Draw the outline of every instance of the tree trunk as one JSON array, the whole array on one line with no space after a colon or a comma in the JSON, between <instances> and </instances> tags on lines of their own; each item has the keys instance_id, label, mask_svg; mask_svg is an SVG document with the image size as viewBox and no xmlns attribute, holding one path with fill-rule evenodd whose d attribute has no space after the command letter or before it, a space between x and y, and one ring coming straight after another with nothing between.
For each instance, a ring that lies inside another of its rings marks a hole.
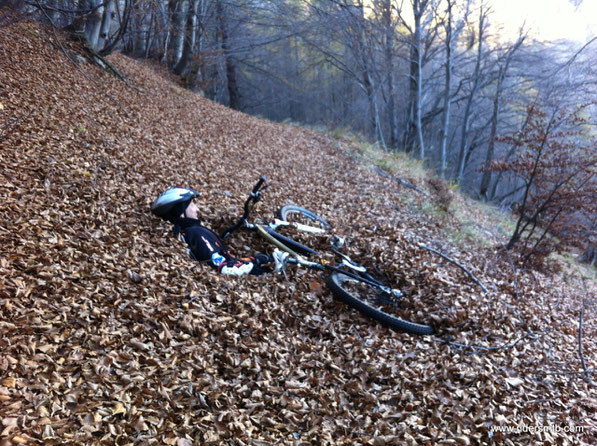
<instances>
[{"instance_id":1,"label":"tree trunk","mask_svg":"<svg viewBox=\"0 0 597 446\"><path fill-rule=\"evenodd\" d=\"M448 0L447 3L448 12L447 23L445 29L446 33L445 40L446 57L445 66L444 106L442 123L441 142L440 177L444 179L446 178L447 157L447 142L449 130L449 125L451 98L451 85L452 63L452 1Z\"/></svg>"},{"instance_id":2,"label":"tree trunk","mask_svg":"<svg viewBox=\"0 0 597 446\"><path fill-rule=\"evenodd\" d=\"M189 5L187 15L186 30L182 55L174 70L177 75L181 75L186 71L190 59L194 53L196 34L196 12L197 0L189 0Z\"/></svg>"},{"instance_id":3,"label":"tree trunk","mask_svg":"<svg viewBox=\"0 0 597 446\"><path fill-rule=\"evenodd\" d=\"M418 54L417 67L417 93L416 91L417 98L415 106L415 126L417 130L418 145L419 151L419 159L423 160L425 157L425 148L422 125L422 93L423 95L422 86L422 43L420 33L420 29L418 38L417 36L418 45L417 56Z\"/></svg>"},{"instance_id":4,"label":"tree trunk","mask_svg":"<svg viewBox=\"0 0 597 446\"><path fill-rule=\"evenodd\" d=\"M385 0L383 7L383 17L385 36L385 55L387 72L388 108L387 112L390 131L390 139L389 148L394 151L398 149L398 126L396 109L395 104L395 86L394 63L394 30L392 18L392 7L391 0Z\"/></svg>"},{"instance_id":5,"label":"tree trunk","mask_svg":"<svg viewBox=\"0 0 597 446\"><path fill-rule=\"evenodd\" d=\"M493 103L493 109L491 121L491 128L487 152L484 166L485 168L482 178L479 195L483 201L487 201L487 193L491 180L492 172L489 167L493 160L495 144L495 139L497 135L497 130L499 110L499 104L503 79L504 75L504 71L501 66L499 70L496 88Z\"/></svg>"},{"instance_id":6,"label":"tree trunk","mask_svg":"<svg viewBox=\"0 0 597 446\"><path fill-rule=\"evenodd\" d=\"M414 27L411 34L410 51L409 110L404 142L406 151L411 153L418 152L418 158L423 159L425 155L425 149L422 125L422 99L423 91L422 87L423 77L422 71L423 59L423 25L422 21L423 15L429 3L429 0L412 0L412 8L414 23Z\"/></svg>"},{"instance_id":7,"label":"tree trunk","mask_svg":"<svg viewBox=\"0 0 597 446\"><path fill-rule=\"evenodd\" d=\"M136 32L134 36L134 53L136 56L140 56L146 53L147 49L148 41L147 37L144 31L145 26L145 22L146 12L141 2L136 2L135 5L136 11L134 15L136 19Z\"/></svg>"},{"instance_id":8,"label":"tree trunk","mask_svg":"<svg viewBox=\"0 0 597 446\"><path fill-rule=\"evenodd\" d=\"M96 51L100 32L102 17L103 8L97 8L88 16L85 28L86 43L92 50ZM91 8L95 7L100 4L100 0L90 0L87 7Z\"/></svg>"},{"instance_id":9,"label":"tree trunk","mask_svg":"<svg viewBox=\"0 0 597 446\"><path fill-rule=\"evenodd\" d=\"M89 6L90 2L87 0L77 0L77 10L80 12L77 12L73 21L72 28L75 35L80 36L84 36L85 34L86 17L80 11L84 10Z\"/></svg>"},{"instance_id":10,"label":"tree trunk","mask_svg":"<svg viewBox=\"0 0 597 446\"><path fill-rule=\"evenodd\" d=\"M113 17L115 5L114 0L108 0L107 4L104 8L103 15L101 23L100 33L97 42L97 50L100 51L104 48L107 40L109 36L112 17Z\"/></svg>"},{"instance_id":11,"label":"tree trunk","mask_svg":"<svg viewBox=\"0 0 597 446\"><path fill-rule=\"evenodd\" d=\"M218 23L218 31L226 72L227 87L229 99L229 107L239 111L240 108L240 93L238 87L235 67L230 52L228 40L228 29L225 15L221 0L218 0L216 4L216 11Z\"/></svg>"},{"instance_id":12,"label":"tree trunk","mask_svg":"<svg viewBox=\"0 0 597 446\"><path fill-rule=\"evenodd\" d=\"M172 15L170 31L170 38L167 52L167 60L170 67L176 66L182 55L184 39L185 7L185 0L171 0L168 4L169 11Z\"/></svg>"},{"instance_id":13,"label":"tree trunk","mask_svg":"<svg viewBox=\"0 0 597 446\"><path fill-rule=\"evenodd\" d=\"M595 266L597 263L597 245L593 244L589 244L589 245L586 249L582 255L579 260L584 263L587 263L591 265L591 266Z\"/></svg>"},{"instance_id":14,"label":"tree trunk","mask_svg":"<svg viewBox=\"0 0 597 446\"><path fill-rule=\"evenodd\" d=\"M160 3L162 15L161 16L165 23L162 23L162 27L167 30L163 43L163 49L162 56L160 60L163 63L167 63L168 59L168 50L172 36L172 31L171 20L168 20L168 14L172 14L171 9L171 5L173 4L173 0L168 2L168 6L166 9L165 3Z\"/></svg>"},{"instance_id":15,"label":"tree trunk","mask_svg":"<svg viewBox=\"0 0 597 446\"><path fill-rule=\"evenodd\" d=\"M153 47L153 43L155 38L153 34L154 25L155 19L156 21L154 7L152 4L151 10L148 30L147 33L147 42L145 50L145 57L147 60L150 56L152 47Z\"/></svg>"},{"instance_id":16,"label":"tree trunk","mask_svg":"<svg viewBox=\"0 0 597 446\"><path fill-rule=\"evenodd\" d=\"M475 98L480 80L481 63L483 46L485 21L487 11L482 4L480 11L478 34L478 43L477 54L473 76L473 82L470 93L467 99L461 130L461 135L459 155L458 159L456 176L458 184L461 184L464 176L464 172L466 165L466 148L473 102Z\"/></svg>"},{"instance_id":17,"label":"tree trunk","mask_svg":"<svg viewBox=\"0 0 597 446\"><path fill-rule=\"evenodd\" d=\"M363 46L364 38L364 34L363 25L366 21L363 2L359 2L357 6L357 17L354 25L355 33L353 45L354 56L360 63L360 67L362 71L362 84L367 96L368 108L367 134L376 139L377 125L377 109L374 95L376 94L373 85L369 61L369 51Z\"/></svg>"},{"instance_id":18,"label":"tree trunk","mask_svg":"<svg viewBox=\"0 0 597 446\"><path fill-rule=\"evenodd\" d=\"M410 126L416 131L416 145L413 145L413 149L418 148L419 159L423 159L425 154L424 142L422 136L421 106L422 94L422 69L421 65L422 61L422 47L421 12L419 9L419 1L415 0L414 4L415 24L415 28L413 38L413 51L411 51L411 78L412 114L413 124Z\"/></svg>"},{"instance_id":19,"label":"tree trunk","mask_svg":"<svg viewBox=\"0 0 597 446\"><path fill-rule=\"evenodd\" d=\"M495 197L497 192L497 188L503 176L503 172L500 171L494 183L490 194L491 200L495 200ZM517 145L512 145L509 151L504 160L507 161L513 156L517 148ZM519 131L522 132L525 130L528 124L531 117L529 113L527 113L524 121Z\"/></svg>"},{"instance_id":20,"label":"tree trunk","mask_svg":"<svg viewBox=\"0 0 597 446\"><path fill-rule=\"evenodd\" d=\"M491 130L487 154L486 153L485 167L485 171L483 175L480 190L480 197L485 201L489 200L488 190L491 183L492 171L488 168L493 160L495 141L497 135L497 131L499 112L499 104L501 99L503 84L506 77L509 65L516 50L521 46L526 37L521 35L517 42L508 50L504 66L499 68L496 90L493 105L493 110L491 122ZM495 186L492 191L491 197L493 198L495 191Z\"/></svg>"},{"instance_id":21,"label":"tree trunk","mask_svg":"<svg viewBox=\"0 0 597 446\"><path fill-rule=\"evenodd\" d=\"M372 84L369 71L365 71L363 74L363 82L365 91L367 96L369 112L368 131L371 137L375 138L377 126L375 97L374 99L375 93Z\"/></svg>"},{"instance_id":22,"label":"tree trunk","mask_svg":"<svg viewBox=\"0 0 597 446\"><path fill-rule=\"evenodd\" d=\"M594 217L588 228L589 229L587 237L589 239L587 243L587 247L584 252L579 259L581 262L590 264L591 266L595 266L597 263L597 246L596 242L597 230L597 215L594 215Z\"/></svg>"}]
</instances>

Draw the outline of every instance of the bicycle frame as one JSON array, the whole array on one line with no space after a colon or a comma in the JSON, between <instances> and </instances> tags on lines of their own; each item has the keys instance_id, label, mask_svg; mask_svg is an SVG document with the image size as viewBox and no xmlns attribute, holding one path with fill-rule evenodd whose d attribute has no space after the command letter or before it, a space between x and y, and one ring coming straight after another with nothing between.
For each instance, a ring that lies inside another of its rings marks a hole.
<instances>
[{"instance_id":1,"label":"bicycle frame","mask_svg":"<svg viewBox=\"0 0 597 446\"><path fill-rule=\"evenodd\" d=\"M367 273L367 269L353 261L346 255L339 252L332 243L331 251L342 259L341 265L349 270L340 268L323 259L319 253L297 242L275 233L275 228L292 226L299 231L314 234L327 234L325 229L302 224L275 219L267 224L255 224L248 221L251 210L251 203L256 204L261 198L260 190L269 186L262 187L266 180L262 175L244 204L244 212L235 225L229 228L223 233L222 238L227 238L233 232L242 226L248 229L256 231L264 238L282 250L289 253L292 258L292 263L313 269L335 271L365 282L399 298L403 295L399 290L388 287ZM316 261L310 261L304 256L298 253L278 238L283 239L318 257Z\"/></svg>"},{"instance_id":2,"label":"bicycle frame","mask_svg":"<svg viewBox=\"0 0 597 446\"><path fill-rule=\"evenodd\" d=\"M295 222L293 223L277 219L274 219L270 224L269 222L268 227L274 230L278 228L278 227L291 226L300 231L315 234L325 234L326 232L324 229L313 227Z\"/></svg>"},{"instance_id":3,"label":"bicycle frame","mask_svg":"<svg viewBox=\"0 0 597 446\"><path fill-rule=\"evenodd\" d=\"M429 335L434 333L434 326L409 321L402 316L403 312L399 300L404 296L400 290L387 285L367 272L366 268L351 260L349 256L339 251L344 245L344 240L333 233L333 227L321 217L308 209L292 204L285 205L277 212L280 218L269 221L263 220L263 224L253 223L248 220L252 205L261 200L260 189L267 188L265 177L261 177L244 204L244 213L235 224L224 232L221 238L226 238L235 230L241 227L255 231L263 238L289 255L285 257L275 250L276 272L285 272L286 263L290 263L328 273L325 278L326 284L334 296L365 315L392 329L418 335ZM316 251L275 231L284 227L291 227L301 232L318 235L330 235L331 251L341 262L333 263ZM305 221L316 222L316 227L301 223ZM293 222L297 213L300 217L297 222ZM386 277L385 282L390 282Z\"/></svg>"}]
</instances>

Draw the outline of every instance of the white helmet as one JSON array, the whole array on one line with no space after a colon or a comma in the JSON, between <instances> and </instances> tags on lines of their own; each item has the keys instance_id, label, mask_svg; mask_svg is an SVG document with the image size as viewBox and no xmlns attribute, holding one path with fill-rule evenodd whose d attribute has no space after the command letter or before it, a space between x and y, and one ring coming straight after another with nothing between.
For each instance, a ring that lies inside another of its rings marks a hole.
<instances>
[{"instance_id":1,"label":"white helmet","mask_svg":"<svg viewBox=\"0 0 597 446\"><path fill-rule=\"evenodd\" d=\"M191 188L180 188L176 187L168 189L164 192L156 199L151 208L151 211L157 216L168 221L172 221L180 216L186 209L194 197L198 196L200 194Z\"/></svg>"}]
</instances>

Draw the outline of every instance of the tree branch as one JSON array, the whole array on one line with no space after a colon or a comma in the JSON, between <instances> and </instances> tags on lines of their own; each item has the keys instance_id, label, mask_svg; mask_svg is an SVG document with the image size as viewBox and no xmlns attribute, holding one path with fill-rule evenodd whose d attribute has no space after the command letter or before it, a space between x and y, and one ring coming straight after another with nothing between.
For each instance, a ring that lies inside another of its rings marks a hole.
<instances>
[{"instance_id":1,"label":"tree branch","mask_svg":"<svg viewBox=\"0 0 597 446\"><path fill-rule=\"evenodd\" d=\"M461 264L455 260L446 255L441 252L422 244L417 245L424 249L432 252L437 254L446 260L464 270L471 279L481 287L486 294L491 294L489 290L485 287L479 279L475 276L465 267Z\"/></svg>"},{"instance_id":2,"label":"tree branch","mask_svg":"<svg viewBox=\"0 0 597 446\"><path fill-rule=\"evenodd\" d=\"M462 344L451 341L448 337L448 339L435 338L436 341L442 343L461 349L471 349L477 351L482 351L487 352L496 351L513 348L520 344L524 339L531 337L524 343L527 344L538 341L540 338L534 335L537 334L531 331L526 334L522 336L514 342L509 344L504 344L496 346L483 346L475 344Z\"/></svg>"},{"instance_id":3,"label":"tree branch","mask_svg":"<svg viewBox=\"0 0 597 446\"><path fill-rule=\"evenodd\" d=\"M380 168L378 167L374 167L373 170L382 176L386 178L392 179L394 180L399 184L410 189L415 190L415 191L423 194L428 197L430 197L430 194L424 190L420 189L404 180L398 177L394 177Z\"/></svg>"},{"instance_id":4,"label":"tree branch","mask_svg":"<svg viewBox=\"0 0 597 446\"><path fill-rule=\"evenodd\" d=\"M579 355L584 373L587 380L590 384L594 384L591 378L586 365L583 350L582 336L583 334L583 320L586 302L586 298L583 298L579 319L578 341L579 347ZM585 283L584 277L582 281L585 293L587 293L586 283Z\"/></svg>"}]
</instances>

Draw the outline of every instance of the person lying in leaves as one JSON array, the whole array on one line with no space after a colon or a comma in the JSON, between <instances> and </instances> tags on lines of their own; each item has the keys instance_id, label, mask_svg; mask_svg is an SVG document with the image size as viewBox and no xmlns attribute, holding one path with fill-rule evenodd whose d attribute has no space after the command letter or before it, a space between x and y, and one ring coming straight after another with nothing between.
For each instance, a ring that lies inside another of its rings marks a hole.
<instances>
[{"instance_id":1,"label":"person lying in leaves","mask_svg":"<svg viewBox=\"0 0 597 446\"><path fill-rule=\"evenodd\" d=\"M202 225L199 215L199 208L192 200L200 194L193 189L175 187L167 190L160 195L152 205L151 210L155 215L173 224L173 231L186 245L191 259L201 262L206 262L220 273L238 276L249 275L260 275L271 271L263 266L274 262L278 253L274 251L274 257L264 254L257 254L248 258L238 258L232 255L220 237L212 231Z\"/></svg>"}]
</instances>

